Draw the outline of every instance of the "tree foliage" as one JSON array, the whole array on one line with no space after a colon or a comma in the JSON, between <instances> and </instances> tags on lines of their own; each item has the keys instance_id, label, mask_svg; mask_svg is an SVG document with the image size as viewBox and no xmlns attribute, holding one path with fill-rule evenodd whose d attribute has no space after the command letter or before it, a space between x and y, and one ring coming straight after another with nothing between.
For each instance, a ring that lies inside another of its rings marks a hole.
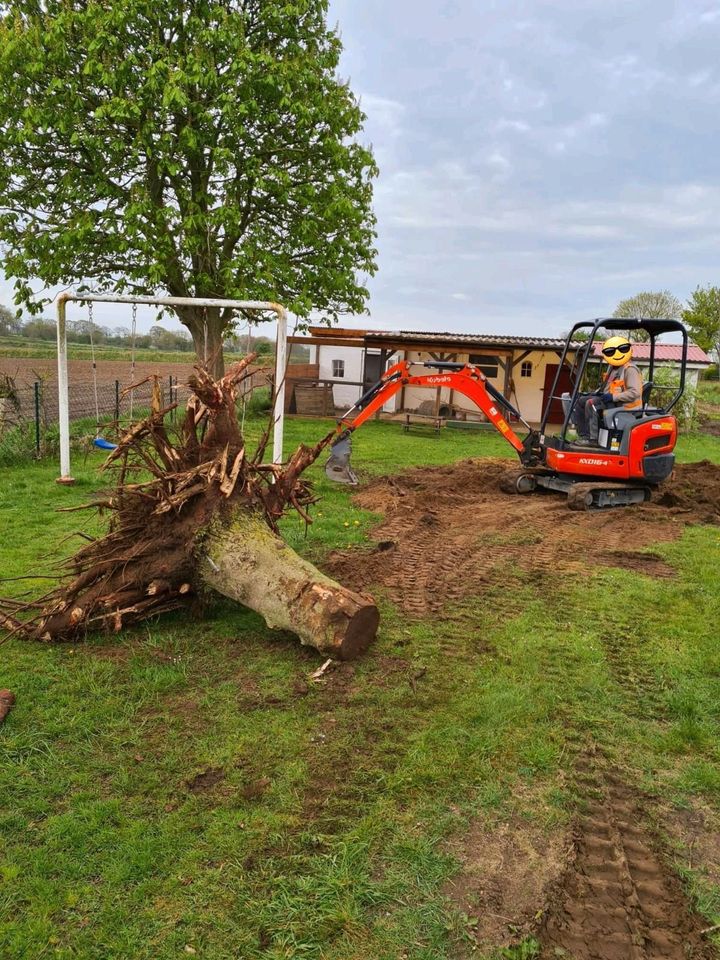
<instances>
[{"instance_id":1,"label":"tree foliage","mask_svg":"<svg viewBox=\"0 0 720 960\"><path fill-rule=\"evenodd\" d=\"M372 181L377 171L371 153L357 142L364 116L348 85L336 76L342 43L326 23L327 0L46 0L13 0L0 3L0 239L5 249L5 270L16 279L16 301L39 311L44 298L32 289L37 278L47 286L88 281L97 289L139 294L279 300L303 318L313 308L335 319L340 312L364 310L367 293L358 275L375 272ZM211 347L218 345L232 318L227 312L178 310L199 348L209 326Z\"/></svg>"},{"instance_id":2,"label":"tree foliage","mask_svg":"<svg viewBox=\"0 0 720 960\"><path fill-rule=\"evenodd\" d=\"M0 336L9 336L16 335L19 331L22 325L20 320L13 311L0 304Z\"/></svg>"},{"instance_id":3,"label":"tree foliage","mask_svg":"<svg viewBox=\"0 0 720 960\"><path fill-rule=\"evenodd\" d=\"M720 358L720 288L711 286L703 288L698 287L689 298L687 306L682 315L683 319L687 326L694 341L705 350L714 352Z\"/></svg>"},{"instance_id":4,"label":"tree foliage","mask_svg":"<svg viewBox=\"0 0 720 960\"><path fill-rule=\"evenodd\" d=\"M614 318L671 319L679 319L682 312L682 306L679 300L668 290L662 291L644 291L619 302L613 314ZM645 341L650 338L643 330L635 330L628 333L629 339L637 341Z\"/></svg>"}]
</instances>

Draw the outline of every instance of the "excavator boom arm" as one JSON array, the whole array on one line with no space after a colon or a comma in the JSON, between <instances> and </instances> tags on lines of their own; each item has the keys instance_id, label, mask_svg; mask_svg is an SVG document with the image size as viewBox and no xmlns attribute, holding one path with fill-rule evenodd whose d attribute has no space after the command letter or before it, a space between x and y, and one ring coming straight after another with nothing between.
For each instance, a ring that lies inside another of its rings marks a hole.
<instances>
[{"instance_id":1,"label":"excavator boom arm","mask_svg":"<svg viewBox=\"0 0 720 960\"><path fill-rule=\"evenodd\" d=\"M431 374L412 375L408 361L401 361L388 369L380 380L364 394L353 408L338 422L336 439L332 443L332 453L325 470L328 476L340 482L356 483L356 478L349 466L351 434L378 411L404 386L414 386L436 389L447 388L467 396L486 416L498 431L520 455L525 449L525 444L507 422L500 408L505 406L517 413L503 396L498 393L479 369L469 364L439 363L426 363L422 365L438 371Z\"/></svg>"},{"instance_id":2,"label":"excavator boom arm","mask_svg":"<svg viewBox=\"0 0 720 960\"><path fill-rule=\"evenodd\" d=\"M506 440L519 452L524 449L523 442L512 429L502 414L499 401L493 398L486 377L476 366L458 364L459 369L441 369L439 373L415 375L411 374L409 363L401 361L388 369L379 382L365 394L356 407L362 405L362 409L349 424L344 417L338 426L339 433L349 430L354 431L382 407L404 386L413 386L437 389L446 388L463 394L473 401ZM425 366L435 367L434 363ZM352 414L354 407L346 416ZM456 367L454 363L447 367Z\"/></svg>"}]
</instances>

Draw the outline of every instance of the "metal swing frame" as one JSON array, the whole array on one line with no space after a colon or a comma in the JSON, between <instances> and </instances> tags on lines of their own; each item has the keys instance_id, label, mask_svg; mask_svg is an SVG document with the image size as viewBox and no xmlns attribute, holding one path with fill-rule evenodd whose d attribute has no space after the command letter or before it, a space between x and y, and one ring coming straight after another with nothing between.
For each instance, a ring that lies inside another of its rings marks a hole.
<instances>
[{"instance_id":1,"label":"metal swing frame","mask_svg":"<svg viewBox=\"0 0 720 960\"><path fill-rule=\"evenodd\" d=\"M210 298L174 297L149 297L112 294L89 294L66 291L59 294L56 301L57 321L58 400L60 447L60 477L55 481L60 484L70 485L75 482L71 474L69 396L67 362L67 303L74 302L92 304L98 302L123 303L154 306L188 306L275 312L277 320L276 363L273 402L274 431L273 436L273 463L282 463L283 445L285 383L287 359L287 310L277 302Z\"/></svg>"}]
</instances>

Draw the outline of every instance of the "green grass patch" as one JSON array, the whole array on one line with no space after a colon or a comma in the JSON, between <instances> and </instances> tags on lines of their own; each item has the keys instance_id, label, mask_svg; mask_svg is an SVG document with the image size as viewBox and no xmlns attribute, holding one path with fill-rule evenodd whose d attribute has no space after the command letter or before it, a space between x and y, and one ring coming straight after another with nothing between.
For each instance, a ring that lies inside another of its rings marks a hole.
<instances>
[{"instance_id":1,"label":"green grass patch","mask_svg":"<svg viewBox=\"0 0 720 960\"><path fill-rule=\"evenodd\" d=\"M678 542L653 548L678 570L678 578L658 580L605 567L577 580L538 578L508 566L502 585L453 607L453 618L411 623L386 602L377 644L362 661L330 671L323 685L308 680L320 660L289 636L268 631L258 616L227 603L216 603L201 620L184 613L164 617L116 637L92 636L76 647L9 642L0 647L0 684L16 691L18 702L0 733L0 957L99 960L168 960L175 957L340 960L437 960L455 957L463 921L442 894L443 885L458 869L444 842L476 818L487 821L516 812L546 826L567 821L576 798L568 784L575 756L586 744L600 744L618 766L630 768L642 786L667 802L720 804L720 661L715 636L720 608L720 531L694 526ZM0 574L53 573L53 563L74 546L61 540L76 531L95 532L102 520L56 509L78 505L102 487L99 453L74 458L75 488L56 486L57 465L47 461L2 469ZM494 434L444 431L439 437L404 434L398 424L371 423L354 438L354 464L364 477L473 457L515 456ZM320 463L311 468L321 499L309 530L293 516L284 521L284 534L296 549L315 560L331 549L363 544L375 516L352 505L350 490L327 482ZM324 435L329 421L288 421L286 450ZM699 436L680 440L680 459L720 458L716 439ZM720 899L692 873L687 878L711 924L720 920ZM515 960L537 956L537 944L531 940L500 955ZM47 580L4 584L5 591L40 590Z\"/></svg>"}]
</instances>

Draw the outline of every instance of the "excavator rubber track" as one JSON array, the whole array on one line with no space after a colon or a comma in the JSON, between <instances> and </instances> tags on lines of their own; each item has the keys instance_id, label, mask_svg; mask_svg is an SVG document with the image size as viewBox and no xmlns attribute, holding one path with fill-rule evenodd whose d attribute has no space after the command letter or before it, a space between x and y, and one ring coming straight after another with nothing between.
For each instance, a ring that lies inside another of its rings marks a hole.
<instances>
[{"instance_id":1,"label":"excavator rubber track","mask_svg":"<svg viewBox=\"0 0 720 960\"><path fill-rule=\"evenodd\" d=\"M651 499L652 492L650 487L625 484L605 484L597 483L574 483L568 494L567 505L570 510L581 511L622 507L646 502Z\"/></svg>"},{"instance_id":2,"label":"excavator rubber track","mask_svg":"<svg viewBox=\"0 0 720 960\"><path fill-rule=\"evenodd\" d=\"M583 511L628 506L649 501L652 494L651 488L647 486L619 483L574 481L553 475L547 475L525 471L512 471L500 480L500 487L503 492L513 494L527 494L535 491L539 488L567 494L567 508L576 511Z\"/></svg>"}]
</instances>

